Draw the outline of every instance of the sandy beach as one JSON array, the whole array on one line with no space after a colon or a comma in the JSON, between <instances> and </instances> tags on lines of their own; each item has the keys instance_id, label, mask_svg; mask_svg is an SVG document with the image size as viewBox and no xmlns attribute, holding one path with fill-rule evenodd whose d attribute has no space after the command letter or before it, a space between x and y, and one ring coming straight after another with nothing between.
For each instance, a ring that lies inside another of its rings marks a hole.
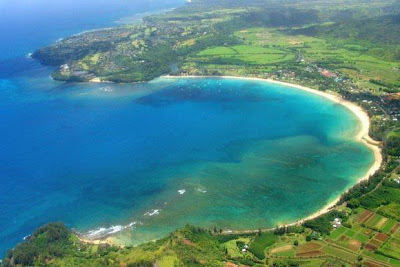
<instances>
[{"instance_id":1,"label":"sandy beach","mask_svg":"<svg viewBox=\"0 0 400 267\"><path fill-rule=\"evenodd\" d=\"M124 247L123 246L116 243L112 237L108 237L101 239L90 239L84 238L81 236L77 235L79 240L84 243L92 244L97 245L105 244L108 245L116 245L122 247Z\"/></svg>"},{"instance_id":2,"label":"sandy beach","mask_svg":"<svg viewBox=\"0 0 400 267\"><path fill-rule=\"evenodd\" d=\"M225 76L161 76L164 78L180 79L185 78L210 78L233 79L267 82L281 85L287 87L290 89L297 89L321 96L334 102L342 105L355 114L361 124L361 129L355 138L365 144L374 154L374 162L365 175L359 178L357 183L367 180L377 171L380 169L383 160L380 146L380 142L373 140L369 135L370 120L368 114L360 107L356 104L346 100L337 95L332 94L296 84L289 83L268 79L247 77ZM332 201L316 212L305 218L293 223L285 224L286 226L300 224L307 220L313 219L326 213L336 206L340 199L340 196ZM239 231L242 232L250 232L248 231ZM271 230L270 228L265 230ZM237 231L232 231L236 233Z\"/></svg>"},{"instance_id":3,"label":"sandy beach","mask_svg":"<svg viewBox=\"0 0 400 267\"><path fill-rule=\"evenodd\" d=\"M360 177L357 183L369 179L381 166L383 160L381 152L380 143L372 139L369 135L370 120L366 112L359 106L349 101L342 99L340 96L299 85L269 79L245 77L227 76L171 76L163 76L160 78L174 79L209 78L232 79L239 79L243 80L267 82L281 85L286 87L290 90L296 89L301 90L318 95L336 103L342 105L355 114L360 122L361 127L359 132L356 137L356 139L365 144L374 154L374 162L364 176ZM336 206L340 199L340 195L339 197L330 202L314 213L296 222L281 224L281 226L285 226L298 225L307 220L313 219L326 213ZM111 244L118 245L113 238L108 237L103 239L90 240L80 237L81 241L96 244L106 243ZM222 233L224 234L239 233L253 233L259 231L254 229L248 230L227 230ZM267 231L275 229L273 228L266 229L262 229L262 231Z\"/></svg>"}]
</instances>

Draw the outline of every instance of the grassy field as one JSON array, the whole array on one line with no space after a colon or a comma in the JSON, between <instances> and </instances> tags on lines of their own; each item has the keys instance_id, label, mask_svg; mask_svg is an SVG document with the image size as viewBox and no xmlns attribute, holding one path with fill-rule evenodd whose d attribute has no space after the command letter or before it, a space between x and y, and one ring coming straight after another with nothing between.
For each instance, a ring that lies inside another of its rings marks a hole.
<instances>
[{"instance_id":1,"label":"grassy field","mask_svg":"<svg viewBox=\"0 0 400 267\"><path fill-rule=\"evenodd\" d=\"M268 48L260 46L244 45L237 45L239 46L225 47L217 47L209 48L198 53L192 60L199 64L206 64L216 62L223 65L224 63L228 64L249 65L263 65L276 64L293 60L296 57L292 53L280 49Z\"/></svg>"},{"instance_id":2,"label":"grassy field","mask_svg":"<svg viewBox=\"0 0 400 267\"><path fill-rule=\"evenodd\" d=\"M264 259L265 257L265 249L273 245L277 240L277 236L272 233L267 233L257 236L251 244L249 250L251 252L258 258L260 259Z\"/></svg>"},{"instance_id":3,"label":"grassy field","mask_svg":"<svg viewBox=\"0 0 400 267\"><path fill-rule=\"evenodd\" d=\"M239 258L244 257L245 254L241 251L241 248L237 245L241 242L245 245L250 244L251 239L249 238L242 238L244 237L240 238L228 241L229 242L224 243L224 245L227 250L228 255L232 257L236 257Z\"/></svg>"},{"instance_id":4,"label":"grassy field","mask_svg":"<svg viewBox=\"0 0 400 267\"><path fill-rule=\"evenodd\" d=\"M211 72L218 72L222 74L240 75L259 74L288 68L303 71L309 66L315 65L324 66L328 69L350 78L358 85L363 88L378 93L382 90L383 85L378 85L371 80L379 81L396 86L400 86L400 62L386 60L373 55L373 48L361 44L348 41L331 39L327 40L301 35L292 35L275 28L251 28L235 32L235 36L244 42L244 45L211 47L200 52L194 57L189 58L185 63L184 69L206 69Z\"/></svg>"},{"instance_id":5,"label":"grassy field","mask_svg":"<svg viewBox=\"0 0 400 267\"><path fill-rule=\"evenodd\" d=\"M166 267L175 266L178 261L178 258L175 256L165 256L163 257L157 261L157 266L162 267Z\"/></svg>"},{"instance_id":6,"label":"grassy field","mask_svg":"<svg viewBox=\"0 0 400 267\"><path fill-rule=\"evenodd\" d=\"M398 223L394 220L383 216L372 211L361 208L358 208L348 219L346 226L342 226L331 231L329 235L319 240L314 240L308 243L304 239L304 234L280 237L268 250L267 257L279 259L308 259L307 266L317 266L317 259L333 257L339 263L353 265L361 260L365 266L400 266L400 227L397 228ZM293 244L295 240L299 240L299 246L294 246Z\"/></svg>"},{"instance_id":7,"label":"grassy field","mask_svg":"<svg viewBox=\"0 0 400 267\"><path fill-rule=\"evenodd\" d=\"M400 253L399 255L400 247L400 240L396 238L390 238L380 249L379 251L383 253L383 254L399 260L400 260Z\"/></svg>"},{"instance_id":8,"label":"grassy field","mask_svg":"<svg viewBox=\"0 0 400 267\"><path fill-rule=\"evenodd\" d=\"M353 42L333 39L327 40L301 35L287 35L275 29L263 28L255 28L236 32L236 35L250 44L255 45L271 46L278 49L300 53L303 57L304 62L313 64L327 65L327 66L353 78L361 85L366 86L371 89L377 89L376 85L369 82L371 79L384 81L399 86L400 70L399 72L400 65L399 61L388 61L369 54L372 48L362 46L359 42Z\"/></svg>"}]
</instances>

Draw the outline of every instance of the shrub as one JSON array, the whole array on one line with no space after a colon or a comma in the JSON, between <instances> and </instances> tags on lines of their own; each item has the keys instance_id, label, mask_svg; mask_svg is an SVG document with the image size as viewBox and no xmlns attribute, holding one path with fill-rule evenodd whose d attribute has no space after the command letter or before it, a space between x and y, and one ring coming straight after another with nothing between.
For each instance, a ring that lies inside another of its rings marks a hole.
<instances>
[{"instance_id":1,"label":"shrub","mask_svg":"<svg viewBox=\"0 0 400 267\"><path fill-rule=\"evenodd\" d=\"M360 206L360 201L357 199L352 199L347 202L347 206L350 208L356 208Z\"/></svg>"},{"instance_id":2,"label":"shrub","mask_svg":"<svg viewBox=\"0 0 400 267\"><path fill-rule=\"evenodd\" d=\"M250 259L245 258L241 258L240 260L239 258L239 262L244 265L248 266L252 266L256 264L255 262Z\"/></svg>"},{"instance_id":3,"label":"shrub","mask_svg":"<svg viewBox=\"0 0 400 267\"><path fill-rule=\"evenodd\" d=\"M333 229L333 227L331 223L334 219L335 218L342 218L344 221L346 218L346 214L347 213L334 210L330 212L315 219L304 222L303 226L311 229L317 232L324 234L329 234Z\"/></svg>"},{"instance_id":4,"label":"shrub","mask_svg":"<svg viewBox=\"0 0 400 267\"><path fill-rule=\"evenodd\" d=\"M236 246L240 249L238 250L242 250L244 248L245 244L243 241L236 241Z\"/></svg>"}]
</instances>

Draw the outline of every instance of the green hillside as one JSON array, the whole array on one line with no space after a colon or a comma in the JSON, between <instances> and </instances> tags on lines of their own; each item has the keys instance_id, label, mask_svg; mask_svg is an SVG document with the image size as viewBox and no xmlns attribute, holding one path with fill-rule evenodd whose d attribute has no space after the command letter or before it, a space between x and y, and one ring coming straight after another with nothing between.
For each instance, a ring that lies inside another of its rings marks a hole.
<instances>
[{"instance_id":1,"label":"green hillside","mask_svg":"<svg viewBox=\"0 0 400 267\"><path fill-rule=\"evenodd\" d=\"M310 25L318 25L338 21L343 29L336 35L343 35L354 32L358 27L354 19L361 18L371 18L370 22L365 28L360 34L374 32L384 40L390 40L393 46L398 40L397 29L390 31L389 27L383 27L382 16L390 23L396 23L396 16L391 16L396 10L394 6L395 1L351 1L335 0L335 5L330 1L309 1L279 1L275 0L229 1L218 1L198 0L170 12L145 18L143 23L90 32L69 37L47 47L41 48L33 53L33 57L47 65L60 66L53 75L54 79L65 81L87 81L94 78L116 82L128 82L147 81L164 74L177 74L188 71L183 66L191 63L192 57L202 50L219 45L225 46L242 44L243 40L233 33L237 31L258 27L268 29L275 28L290 36L294 29L301 27L305 34L317 35L325 40L326 36L322 31L329 31L330 27L320 26L306 27ZM221 58L212 61L213 65L246 65L249 61L232 61ZM296 58L297 52L293 46L289 51L293 55L286 58ZM391 60L397 60L397 52L391 51ZM388 50L379 46L376 53ZM357 40L364 40L362 36L353 36ZM272 72L268 65L263 72ZM223 69L212 72L224 74ZM382 28L386 31L375 31ZM391 84L394 82L382 80ZM267 64L258 64L262 67ZM257 70L251 72L257 74Z\"/></svg>"},{"instance_id":2,"label":"green hillside","mask_svg":"<svg viewBox=\"0 0 400 267\"><path fill-rule=\"evenodd\" d=\"M336 23L329 25L318 25L299 30L297 32L302 34L316 36L321 36L331 38L363 40L391 45L399 45L400 41L400 14L395 15L390 15L373 18L354 20L350 20Z\"/></svg>"}]
</instances>

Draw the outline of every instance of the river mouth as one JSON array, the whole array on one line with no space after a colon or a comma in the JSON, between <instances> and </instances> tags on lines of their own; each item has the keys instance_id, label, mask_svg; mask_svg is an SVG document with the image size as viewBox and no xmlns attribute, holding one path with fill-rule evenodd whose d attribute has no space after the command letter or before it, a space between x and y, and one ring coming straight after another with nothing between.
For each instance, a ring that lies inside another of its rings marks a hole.
<instances>
[{"instance_id":1,"label":"river mouth","mask_svg":"<svg viewBox=\"0 0 400 267\"><path fill-rule=\"evenodd\" d=\"M367 172L374 160L373 153L356 138L361 126L356 116L343 106L316 95L267 82L220 78L172 79L161 78L149 83L132 85L98 84L58 85L62 93L45 91L52 98L30 97L21 109L16 108L15 115L26 118L22 132L21 124L11 124L8 134L16 136L20 142L7 142L5 149L9 162L19 160L19 176L10 169L2 169L21 190L21 194L8 196L13 202L22 203L28 198L32 199L32 205L18 215L18 222L63 221L91 240L112 235L118 243L134 245L160 237L187 223L202 227L240 230L266 228L303 219L326 205L355 183ZM27 185L31 190L21 188Z\"/></svg>"}]
</instances>

